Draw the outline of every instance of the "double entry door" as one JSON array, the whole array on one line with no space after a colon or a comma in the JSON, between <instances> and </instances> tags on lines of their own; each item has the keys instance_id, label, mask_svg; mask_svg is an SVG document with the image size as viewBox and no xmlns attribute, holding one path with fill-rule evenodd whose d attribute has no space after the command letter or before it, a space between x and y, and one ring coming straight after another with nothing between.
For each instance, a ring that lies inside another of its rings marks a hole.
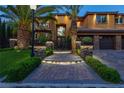
<instances>
[{"instance_id":1,"label":"double entry door","mask_svg":"<svg viewBox=\"0 0 124 93\"><path fill-rule=\"evenodd\" d=\"M57 49L62 50L70 50L71 48L71 41L70 37L69 37L65 34L67 33L66 30L66 25L64 24L58 24L60 25L56 25L57 30L56 28L57 32Z\"/></svg>"}]
</instances>

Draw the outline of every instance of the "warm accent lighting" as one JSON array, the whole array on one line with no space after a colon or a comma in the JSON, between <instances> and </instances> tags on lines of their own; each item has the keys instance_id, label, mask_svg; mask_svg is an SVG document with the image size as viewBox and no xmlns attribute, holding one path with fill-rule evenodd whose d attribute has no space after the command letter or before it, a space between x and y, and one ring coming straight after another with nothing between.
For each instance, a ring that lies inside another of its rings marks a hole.
<instances>
[{"instance_id":1,"label":"warm accent lighting","mask_svg":"<svg viewBox=\"0 0 124 93\"><path fill-rule=\"evenodd\" d=\"M52 64L65 65L78 64L82 62L74 62L76 61L70 62L61 62L49 61L42 61L43 63Z\"/></svg>"},{"instance_id":2,"label":"warm accent lighting","mask_svg":"<svg viewBox=\"0 0 124 93\"><path fill-rule=\"evenodd\" d=\"M119 18L121 18L121 15L119 15Z\"/></svg>"},{"instance_id":3,"label":"warm accent lighting","mask_svg":"<svg viewBox=\"0 0 124 93\"><path fill-rule=\"evenodd\" d=\"M109 14L107 14L107 18L108 26L107 26L109 29L109 23L110 25L109 21L110 23L110 18Z\"/></svg>"},{"instance_id":4,"label":"warm accent lighting","mask_svg":"<svg viewBox=\"0 0 124 93\"><path fill-rule=\"evenodd\" d=\"M58 16L56 14L55 18L58 19Z\"/></svg>"},{"instance_id":5,"label":"warm accent lighting","mask_svg":"<svg viewBox=\"0 0 124 93\"><path fill-rule=\"evenodd\" d=\"M77 22L77 27L80 27L80 21Z\"/></svg>"},{"instance_id":6,"label":"warm accent lighting","mask_svg":"<svg viewBox=\"0 0 124 93\"><path fill-rule=\"evenodd\" d=\"M65 21L68 21L68 16L66 15L65 17L64 15Z\"/></svg>"},{"instance_id":7,"label":"warm accent lighting","mask_svg":"<svg viewBox=\"0 0 124 93\"><path fill-rule=\"evenodd\" d=\"M94 14L93 19L93 26L95 26L96 22L96 14Z\"/></svg>"}]
</instances>

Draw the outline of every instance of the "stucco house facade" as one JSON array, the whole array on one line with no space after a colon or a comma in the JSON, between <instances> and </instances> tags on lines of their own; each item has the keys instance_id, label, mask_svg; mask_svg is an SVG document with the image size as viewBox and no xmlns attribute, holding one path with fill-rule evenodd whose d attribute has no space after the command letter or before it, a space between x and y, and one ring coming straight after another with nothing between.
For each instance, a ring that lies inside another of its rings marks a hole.
<instances>
[{"instance_id":1,"label":"stucco house facade","mask_svg":"<svg viewBox=\"0 0 124 93\"><path fill-rule=\"evenodd\" d=\"M77 40L81 40L80 39L87 36L92 37L93 41L93 45L94 49L98 50L101 49L112 49L119 50L124 49L124 14L119 13L115 11L116 12L88 12L83 16L81 16L77 18ZM55 14L54 17L55 17L57 21L49 21L47 24L46 29L42 30L40 30L36 29L36 36L37 38L38 34L45 33L49 38L49 39L53 41L56 47L61 48L66 45L65 41L69 43L70 47L71 45L72 44L68 42L71 42L64 39L67 38L71 36L70 25L71 27L71 21L69 17L69 15L63 14Z\"/></svg>"}]
</instances>

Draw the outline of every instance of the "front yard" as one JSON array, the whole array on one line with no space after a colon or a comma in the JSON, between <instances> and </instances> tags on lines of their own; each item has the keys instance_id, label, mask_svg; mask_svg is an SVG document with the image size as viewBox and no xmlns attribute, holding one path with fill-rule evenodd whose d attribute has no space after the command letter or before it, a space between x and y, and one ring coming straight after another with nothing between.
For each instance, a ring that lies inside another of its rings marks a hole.
<instances>
[{"instance_id":1,"label":"front yard","mask_svg":"<svg viewBox=\"0 0 124 93\"><path fill-rule=\"evenodd\" d=\"M79 80L84 78L85 76L87 77L86 80L92 77L95 79L89 79L92 81L96 81L100 77L96 77L92 74L94 73L93 71L89 71L89 68L83 63L79 64L75 64L74 67L71 67L71 65L53 65L49 64L49 65L44 64L46 63L42 64L42 69L41 66L41 59L36 57L30 57L30 50L27 49L27 50L8 49L7 49L0 51L0 77L5 76L6 76L6 81L12 82L21 81L25 79L28 75L32 78L36 78L34 77L37 76L38 77L37 80L41 80L42 81L43 79L54 80L54 78L61 78L62 80L67 76L66 80L77 78L74 80ZM107 78L113 79L115 74L112 74L110 71L112 70L113 72L113 69L108 68L109 66L104 65L100 63L101 62L96 60L91 59L88 61L85 60L85 61L91 63L90 66L96 69L94 70L99 73L96 73L101 76L102 74L103 76L104 77L108 79L106 80L112 82ZM68 53L65 58L64 56L63 58L60 54L58 54L59 56L57 57L62 58L63 63L66 58L70 58ZM39 65L39 70L36 70L37 73L30 76L31 75L29 75L33 70L38 67ZM52 53L50 49L46 49L45 51L46 55L47 56ZM85 70L87 70L85 74L83 70L80 69L83 69L86 68ZM32 80L28 79L32 82L33 82L33 80L36 82L36 80L34 79ZM71 78L70 79L70 75L75 76ZM57 58L58 59L55 55L53 58L53 59ZM72 56L71 59L72 61L74 57L74 56ZM65 60L68 62L71 60L67 60ZM115 62L118 64L121 62ZM81 66L79 70L78 66ZM110 78L110 74L111 76L113 78ZM49 77L49 79L47 78L45 77ZM99 56L101 54L100 52ZM38 75L39 75L40 75L39 78ZM117 67L116 69L118 70ZM116 72L115 69L114 71ZM104 71L105 73L102 72ZM48 74L45 73L47 72ZM121 77L123 76L122 74ZM110 56L109 58L111 58ZM53 68L53 72L52 70ZM80 71L80 75L79 73ZM91 62L92 61L94 62ZM108 70L105 70L106 69ZM120 73L120 70L119 71ZM65 73L66 72L68 73ZM64 76L61 76L62 75ZM101 80L100 81L101 83ZM113 80L112 81L113 83Z\"/></svg>"},{"instance_id":2,"label":"front yard","mask_svg":"<svg viewBox=\"0 0 124 93\"><path fill-rule=\"evenodd\" d=\"M13 64L14 65L18 62L20 62L20 60L23 60L30 57L29 53L30 55L30 51L28 50L4 50L6 51L1 51L0 54L0 75L6 75L7 74L6 70L11 68L12 66L13 68Z\"/></svg>"},{"instance_id":3,"label":"front yard","mask_svg":"<svg viewBox=\"0 0 124 93\"><path fill-rule=\"evenodd\" d=\"M28 49L22 50L16 49L6 48L4 49L0 49L0 79L4 77L7 78L4 81L11 82L21 81L25 78L36 68L41 64L41 59L44 59L42 58L34 56L36 57L30 57L31 51ZM53 50L50 48L46 48L45 52L45 56L49 56L49 55L53 54ZM4 80L0 80L1 81L2 81Z\"/></svg>"}]
</instances>

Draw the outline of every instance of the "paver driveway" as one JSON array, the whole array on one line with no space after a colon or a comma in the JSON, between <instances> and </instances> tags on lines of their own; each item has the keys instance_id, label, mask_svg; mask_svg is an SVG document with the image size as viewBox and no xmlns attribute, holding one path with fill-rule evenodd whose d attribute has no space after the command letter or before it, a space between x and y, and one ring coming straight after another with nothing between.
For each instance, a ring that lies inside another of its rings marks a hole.
<instances>
[{"instance_id":1,"label":"paver driveway","mask_svg":"<svg viewBox=\"0 0 124 93\"><path fill-rule=\"evenodd\" d=\"M29 75L23 82L28 83L28 82L35 83L91 83L89 84L94 83L106 83L92 70L91 69L86 63L82 61L81 63L73 64L64 65L60 64L49 64L45 63L41 64L38 68ZM60 57L55 55L54 55L53 59L54 58ZM66 59L67 57L68 59L68 56L66 53ZM70 61L70 56L69 54L69 59ZM72 56L73 58L73 55ZM68 61L67 59L66 60Z\"/></svg>"},{"instance_id":2,"label":"paver driveway","mask_svg":"<svg viewBox=\"0 0 124 93\"><path fill-rule=\"evenodd\" d=\"M106 64L111 67L115 68L120 74L122 79L124 80L124 51L120 50L96 50L98 51L94 51L94 55L100 59L102 63L103 62L105 64Z\"/></svg>"}]
</instances>

